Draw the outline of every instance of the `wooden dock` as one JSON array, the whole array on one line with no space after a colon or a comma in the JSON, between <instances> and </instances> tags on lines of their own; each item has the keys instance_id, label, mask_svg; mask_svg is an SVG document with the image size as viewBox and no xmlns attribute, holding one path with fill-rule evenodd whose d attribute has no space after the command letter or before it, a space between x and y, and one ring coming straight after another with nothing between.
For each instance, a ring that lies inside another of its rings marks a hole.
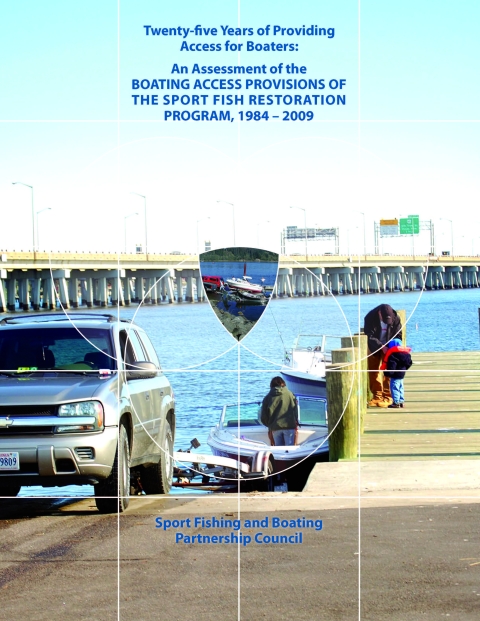
<instances>
[{"instance_id":1,"label":"wooden dock","mask_svg":"<svg viewBox=\"0 0 480 621\"><path fill-rule=\"evenodd\" d=\"M404 409L368 408L365 419L365 432L360 438L359 452L361 460L473 459L480 458L480 352L442 352L438 353L417 353L413 355L414 364L405 379L405 405Z\"/></svg>"}]
</instances>

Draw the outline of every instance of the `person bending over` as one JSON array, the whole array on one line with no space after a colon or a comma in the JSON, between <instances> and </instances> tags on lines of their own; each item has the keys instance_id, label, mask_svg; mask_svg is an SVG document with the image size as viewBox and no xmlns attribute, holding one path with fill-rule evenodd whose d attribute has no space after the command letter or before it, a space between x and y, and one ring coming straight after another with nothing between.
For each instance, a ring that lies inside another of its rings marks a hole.
<instances>
[{"instance_id":1,"label":"person bending over","mask_svg":"<svg viewBox=\"0 0 480 621\"><path fill-rule=\"evenodd\" d=\"M364 333L368 339L368 369L369 387L373 396L367 405L370 407L388 407L393 401L390 391L389 380L385 377L380 369L385 355L388 350L388 343L394 338L402 339L402 327L400 318L392 307L386 304L382 304L371 310L364 318Z\"/></svg>"}]
</instances>

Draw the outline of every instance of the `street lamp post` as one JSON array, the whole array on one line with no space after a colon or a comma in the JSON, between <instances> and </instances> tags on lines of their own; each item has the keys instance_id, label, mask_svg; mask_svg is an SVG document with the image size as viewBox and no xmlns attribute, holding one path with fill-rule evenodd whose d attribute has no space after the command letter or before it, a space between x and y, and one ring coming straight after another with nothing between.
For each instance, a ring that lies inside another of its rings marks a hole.
<instances>
[{"instance_id":1,"label":"street lamp post","mask_svg":"<svg viewBox=\"0 0 480 621\"><path fill-rule=\"evenodd\" d=\"M308 260L308 248L307 235L308 233L307 229L306 210L305 208L293 206L290 206L290 208L298 209L303 211L304 213L304 220L305 240L305 252L306 260Z\"/></svg>"},{"instance_id":2,"label":"street lamp post","mask_svg":"<svg viewBox=\"0 0 480 621\"><path fill-rule=\"evenodd\" d=\"M32 252L36 253L35 252L36 245L35 244L35 220L34 203L34 199L33 186L26 184L22 182L13 182L12 184L14 185L19 184L17 185L22 185L31 189L31 200L32 222Z\"/></svg>"},{"instance_id":3,"label":"street lamp post","mask_svg":"<svg viewBox=\"0 0 480 621\"><path fill-rule=\"evenodd\" d=\"M138 215L139 215L138 212L134 212L124 217L124 247L125 255L127 252L127 232L126 223L127 219L133 216Z\"/></svg>"},{"instance_id":4,"label":"street lamp post","mask_svg":"<svg viewBox=\"0 0 480 621\"><path fill-rule=\"evenodd\" d=\"M236 246L235 231L235 208L234 204L222 200L218 200L217 203L224 203L228 205L232 206L232 210L233 230L233 244L234 248Z\"/></svg>"},{"instance_id":5,"label":"street lamp post","mask_svg":"<svg viewBox=\"0 0 480 621\"><path fill-rule=\"evenodd\" d=\"M454 251L453 232L453 221L450 219L444 218L440 218L440 220L442 220L450 222L451 232L451 253L453 257L454 255Z\"/></svg>"},{"instance_id":6,"label":"street lamp post","mask_svg":"<svg viewBox=\"0 0 480 621\"><path fill-rule=\"evenodd\" d=\"M211 219L209 218L211 217L207 217L197 220L196 227L197 225L197 254L199 254L199 223L205 220Z\"/></svg>"},{"instance_id":7,"label":"street lamp post","mask_svg":"<svg viewBox=\"0 0 480 621\"><path fill-rule=\"evenodd\" d=\"M39 222L38 217L41 213L52 209L49 207L47 207L36 212L36 221L37 241L37 251L40 251L40 235Z\"/></svg>"},{"instance_id":8,"label":"street lamp post","mask_svg":"<svg viewBox=\"0 0 480 621\"><path fill-rule=\"evenodd\" d=\"M140 194L136 192L131 192L131 194L133 194L143 198L144 200L144 227L145 249L145 254L147 257L148 253L147 230L147 211L146 200L146 196Z\"/></svg>"}]
</instances>

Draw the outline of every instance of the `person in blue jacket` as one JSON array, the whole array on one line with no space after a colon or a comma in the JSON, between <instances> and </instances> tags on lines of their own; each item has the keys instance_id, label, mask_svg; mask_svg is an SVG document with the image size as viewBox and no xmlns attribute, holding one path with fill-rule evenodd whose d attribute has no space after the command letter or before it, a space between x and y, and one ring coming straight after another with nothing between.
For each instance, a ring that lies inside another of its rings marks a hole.
<instances>
[{"instance_id":1,"label":"person in blue jacket","mask_svg":"<svg viewBox=\"0 0 480 621\"><path fill-rule=\"evenodd\" d=\"M404 379L406 371L412 366L411 348L402 345L401 339L392 339L388 344L388 350L384 357L381 368L384 372L384 376L389 378L390 382L390 391L393 399L393 403L387 407L392 408L404 408Z\"/></svg>"}]
</instances>

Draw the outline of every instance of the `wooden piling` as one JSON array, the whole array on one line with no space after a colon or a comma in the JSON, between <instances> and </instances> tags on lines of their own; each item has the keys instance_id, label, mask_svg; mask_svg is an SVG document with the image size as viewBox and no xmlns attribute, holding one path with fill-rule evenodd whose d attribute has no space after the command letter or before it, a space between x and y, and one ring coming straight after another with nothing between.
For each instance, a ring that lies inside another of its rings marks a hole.
<instances>
[{"instance_id":1,"label":"wooden piling","mask_svg":"<svg viewBox=\"0 0 480 621\"><path fill-rule=\"evenodd\" d=\"M355 347L355 368L358 375L359 372L360 385L358 395L359 403L360 429L360 433L364 433L364 419L366 412L366 405L369 398L368 361L367 363L368 351L368 338L363 334L354 334L356 335L341 338L341 344L342 348L346 348Z\"/></svg>"},{"instance_id":2,"label":"wooden piling","mask_svg":"<svg viewBox=\"0 0 480 621\"><path fill-rule=\"evenodd\" d=\"M407 330L406 321L406 311L402 309L403 310L396 310L397 315L401 318L400 319L402 327L402 346L406 346L407 341L406 340L406 334Z\"/></svg>"},{"instance_id":3,"label":"wooden piling","mask_svg":"<svg viewBox=\"0 0 480 621\"><path fill-rule=\"evenodd\" d=\"M344 348L332 351L332 364L326 371L326 382L328 406L329 454L329 461L337 461L341 459L353 459L357 457L358 449L358 373L356 373L354 348Z\"/></svg>"}]
</instances>

